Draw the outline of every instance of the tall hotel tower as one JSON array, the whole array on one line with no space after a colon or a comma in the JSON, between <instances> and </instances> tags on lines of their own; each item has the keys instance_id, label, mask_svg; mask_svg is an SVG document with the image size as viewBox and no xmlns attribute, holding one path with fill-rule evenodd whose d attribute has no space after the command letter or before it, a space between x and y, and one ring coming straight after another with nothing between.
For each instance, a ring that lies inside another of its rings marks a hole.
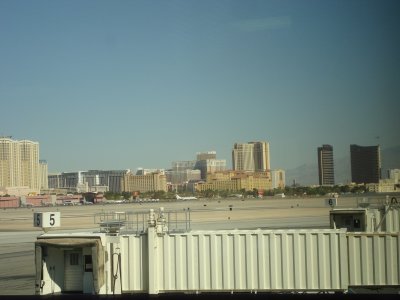
<instances>
[{"instance_id":1,"label":"tall hotel tower","mask_svg":"<svg viewBox=\"0 0 400 300\"><path fill-rule=\"evenodd\" d=\"M381 167L380 146L359 146L354 144L350 145L351 167L352 182L357 183L378 183L381 178Z\"/></svg>"},{"instance_id":2,"label":"tall hotel tower","mask_svg":"<svg viewBox=\"0 0 400 300\"><path fill-rule=\"evenodd\" d=\"M318 157L319 179L319 185L333 185L335 184L334 175L334 170L333 151L333 147L330 145L323 145L322 147L318 147Z\"/></svg>"},{"instance_id":3,"label":"tall hotel tower","mask_svg":"<svg viewBox=\"0 0 400 300\"><path fill-rule=\"evenodd\" d=\"M250 142L248 143L235 143L232 152L232 156L233 170L243 171L264 172L270 170L270 160L269 143L265 142Z\"/></svg>"},{"instance_id":4,"label":"tall hotel tower","mask_svg":"<svg viewBox=\"0 0 400 300\"><path fill-rule=\"evenodd\" d=\"M40 188L39 171L39 143L27 140L16 141L11 139L11 137L0 137L0 187L21 187L25 186L30 188L32 191L39 192Z\"/></svg>"}]
</instances>

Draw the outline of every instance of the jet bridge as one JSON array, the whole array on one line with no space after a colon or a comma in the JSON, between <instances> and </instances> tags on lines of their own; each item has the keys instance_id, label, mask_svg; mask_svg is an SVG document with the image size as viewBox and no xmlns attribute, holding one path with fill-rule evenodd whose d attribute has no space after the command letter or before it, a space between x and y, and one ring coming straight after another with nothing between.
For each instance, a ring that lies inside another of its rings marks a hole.
<instances>
[{"instance_id":1,"label":"jet bridge","mask_svg":"<svg viewBox=\"0 0 400 300\"><path fill-rule=\"evenodd\" d=\"M256 293L269 292L290 293L345 292L363 289L381 289L390 288L400 292L400 256L399 207L367 207L348 210L333 209L330 215L333 228L329 229L241 230L216 230L202 231L186 230L174 231L167 227L174 223L169 221L166 212L162 209L157 212L151 210L135 225L128 223L137 217L113 213L114 219L101 217L99 232L78 234L44 234L36 240L36 294L41 295L75 292L94 294L125 294L200 293L207 292L232 293L241 292ZM107 227L105 222L118 221L117 227Z\"/></svg>"}]
</instances>

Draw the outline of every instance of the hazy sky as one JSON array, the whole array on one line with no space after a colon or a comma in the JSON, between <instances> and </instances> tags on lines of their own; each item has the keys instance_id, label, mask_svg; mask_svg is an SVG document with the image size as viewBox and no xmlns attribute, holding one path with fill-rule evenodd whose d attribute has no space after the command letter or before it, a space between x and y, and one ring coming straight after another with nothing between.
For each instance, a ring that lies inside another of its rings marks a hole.
<instances>
[{"instance_id":1,"label":"hazy sky","mask_svg":"<svg viewBox=\"0 0 400 300\"><path fill-rule=\"evenodd\" d=\"M271 167L288 169L317 161L317 147L325 143L333 145L335 158L349 155L349 144L370 145L380 144L385 149L399 144L400 112L400 1L335 0L247 1L197 0L163 1L36 1L0 0L0 135L12 135L15 140L28 139L40 142L40 158L48 160L49 172L100 169L170 168L172 160L194 160L196 152L216 150L218 159L226 159L231 168L231 150L235 142L263 140L270 142Z\"/></svg>"}]
</instances>

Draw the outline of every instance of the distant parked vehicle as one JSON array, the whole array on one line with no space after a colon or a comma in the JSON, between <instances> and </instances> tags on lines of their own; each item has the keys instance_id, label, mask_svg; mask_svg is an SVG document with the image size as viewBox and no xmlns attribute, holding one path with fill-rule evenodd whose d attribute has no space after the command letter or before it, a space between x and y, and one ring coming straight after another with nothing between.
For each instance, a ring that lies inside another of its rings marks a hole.
<instances>
[{"instance_id":1,"label":"distant parked vehicle","mask_svg":"<svg viewBox=\"0 0 400 300\"><path fill-rule=\"evenodd\" d=\"M82 202L83 205L93 205L93 202L88 201L84 200Z\"/></svg>"},{"instance_id":2,"label":"distant parked vehicle","mask_svg":"<svg viewBox=\"0 0 400 300\"><path fill-rule=\"evenodd\" d=\"M278 193L280 194L275 194L275 197L284 198L286 197L284 193Z\"/></svg>"}]
</instances>

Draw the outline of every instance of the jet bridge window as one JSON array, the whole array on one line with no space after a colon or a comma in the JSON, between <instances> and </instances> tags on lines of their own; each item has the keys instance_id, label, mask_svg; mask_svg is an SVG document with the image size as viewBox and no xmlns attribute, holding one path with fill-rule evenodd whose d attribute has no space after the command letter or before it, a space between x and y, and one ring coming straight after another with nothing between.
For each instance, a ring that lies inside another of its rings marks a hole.
<instances>
[{"instance_id":1,"label":"jet bridge window","mask_svg":"<svg viewBox=\"0 0 400 300\"><path fill-rule=\"evenodd\" d=\"M85 255L84 258L84 264L85 272L91 272L93 271L92 256L90 255Z\"/></svg>"},{"instance_id":2,"label":"jet bridge window","mask_svg":"<svg viewBox=\"0 0 400 300\"><path fill-rule=\"evenodd\" d=\"M359 229L361 226L361 224L360 219L356 218L355 217L353 226L355 229Z\"/></svg>"},{"instance_id":3,"label":"jet bridge window","mask_svg":"<svg viewBox=\"0 0 400 300\"><path fill-rule=\"evenodd\" d=\"M365 215L365 211L355 210L334 210L330 212L331 228L347 228L347 231L351 232L356 231L365 231L366 226Z\"/></svg>"},{"instance_id":4,"label":"jet bridge window","mask_svg":"<svg viewBox=\"0 0 400 300\"><path fill-rule=\"evenodd\" d=\"M344 223L347 228L349 228L351 226L351 222L353 218L351 217L353 216L349 216L342 218L344 219Z\"/></svg>"}]
</instances>

